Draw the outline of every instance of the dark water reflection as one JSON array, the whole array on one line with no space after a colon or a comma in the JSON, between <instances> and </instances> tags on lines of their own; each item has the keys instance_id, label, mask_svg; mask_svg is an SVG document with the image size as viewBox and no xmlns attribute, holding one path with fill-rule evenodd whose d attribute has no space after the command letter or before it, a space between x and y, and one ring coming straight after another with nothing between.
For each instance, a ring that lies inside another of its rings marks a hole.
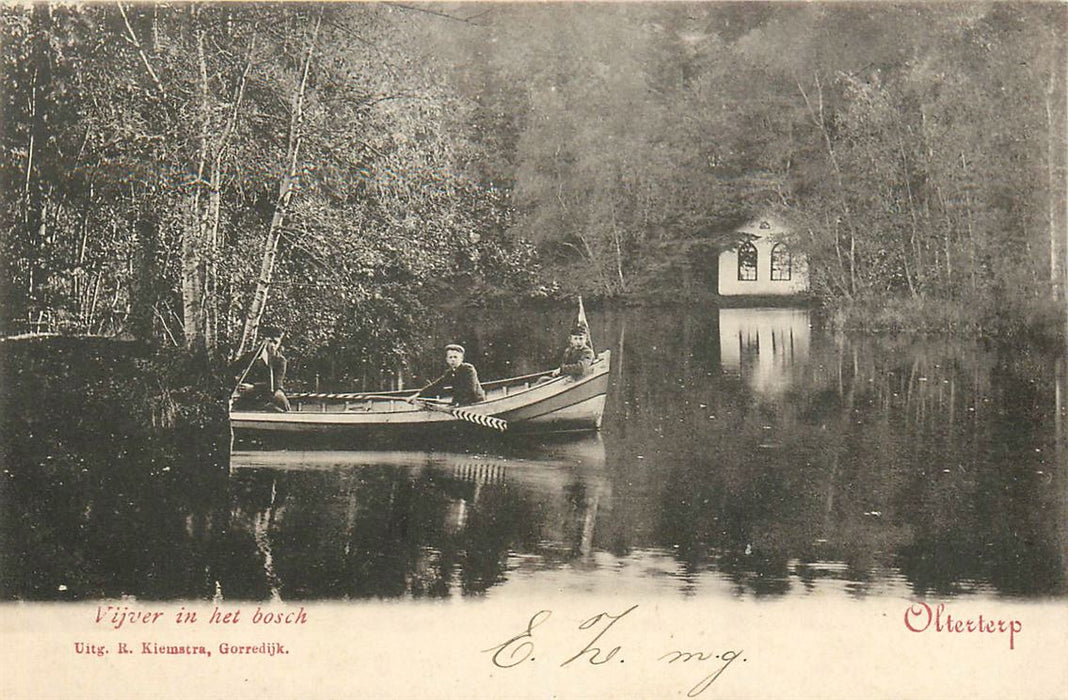
<instances>
[{"instance_id":1,"label":"dark water reflection","mask_svg":"<svg viewBox=\"0 0 1068 700\"><path fill-rule=\"evenodd\" d=\"M174 465L138 450L128 451L121 440L113 444L105 437L98 437L97 444L76 455L45 455L42 462L4 463L3 504L0 548L0 591L5 599L44 600L84 600L130 596L147 599L210 598L214 590L214 562L218 561L219 532L224 532L230 516L226 503L226 476L206 463L199 477L178 473Z\"/></svg>"},{"instance_id":2,"label":"dark water reflection","mask_svg":"<svg viewBox=\"0 0 1068 700\"><path fill-rule=\"evenodd\" d=\"M332 599L514 595L563 590L665 595L794 596L823 592L838 596L985 595L1028 597L1063 596L1068 590L1068 479L1065 474L1065 368L1063 355L949 339L833 336L814 327L807 310L709 310L702 312L633 311L590 314L596 345L613 348L613 377L602 435L395 452L237 452L231 475L220 483L103 481L85 470L7 476L10 508L5 510L5 597L48 598L130 595L149 598ZM464 341L485 378L551 367L571 317L563 312L470 315L435 334Z\"/></svg>"},{"instance_id":3,"label":"dark water reflection","mask_svg":"<svg viewBox=\"0 0 1068 700\"><path fill-rule=\"evenodd\" d=\"M562 565L590 555L595 524L602 504L610 499L603 442L596 434L541 445L535 453L520 449L500 450L495 454L416 452L349 452L271 453L239 452L234 455L232 538L237 565L227 567L221 583L224 591L237 597L345 598L408 596L432 597L483 592L506 580L515 555L534 556L544 568Z\"/></svg>"},{"instance_id":4,"label":"dark water reflection","mask_svg":"<svg viewBox=\"0 0 1068 700\"><path fill-rule=\"evenodd\" d=\"M623 413L611 445L624 472L642 486L619 496L620 510L635 504L644 512L622 520L644 520L649 530L620 532L623 547L640 547L652 542L674 546L687 569L696 573L711 566L729 575L736 590L772 594L811 588L821 579L839 580L854 594L885 590L899 582L909 591L945 594L984 590L1016 595L1064 594L1065 586L1065 512L1063 455L1059 453L1054 359L953 341L874 338L834 338L813 331L799 312L724 310L716 323L695 321L628 356L627 380L614 405ZM679 394L668 392L654 352L683 359L670 378Z\"/></svg>"}]
</instances>

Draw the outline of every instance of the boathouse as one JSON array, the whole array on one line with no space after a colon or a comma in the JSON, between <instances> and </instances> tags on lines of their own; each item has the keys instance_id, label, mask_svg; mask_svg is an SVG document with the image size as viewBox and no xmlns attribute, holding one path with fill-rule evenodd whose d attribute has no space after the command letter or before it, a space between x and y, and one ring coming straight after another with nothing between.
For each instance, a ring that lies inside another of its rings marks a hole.
<instances>
[{"instance_id":1,"label":"boathouse","mask_svg":"<svg viewBox=\"0 0 1068 700\"><path fill-rule=\"evenodd\" d=\"M735 244L719 253L718 264L718 293L723 296L797 295L809 291L809 278L807 260L803 255L791 249L787 241L788 229L770 218L759 218L735 230Z\"/></svg>"}]
</instances>

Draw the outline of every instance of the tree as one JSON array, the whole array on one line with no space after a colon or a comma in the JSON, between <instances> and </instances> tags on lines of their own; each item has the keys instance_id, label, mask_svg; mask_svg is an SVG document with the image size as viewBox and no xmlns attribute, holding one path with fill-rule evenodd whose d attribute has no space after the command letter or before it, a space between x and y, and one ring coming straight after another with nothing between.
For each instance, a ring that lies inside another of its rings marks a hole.
<instances>
[{"instance_id":1,"label":"tree","mask_svg":"<svg viewBox=\"0 0 1068 700\"><path fill-rule=\"evenodd\" d=\"M488 279L530 263L530 250L501 235L511 211L500 190L466 173L479 158L462 120L468 105L443 91L432 62L419 55L417 38L430 15L371 6L194 6L5 7L5 42L16 47L4 64L5 76L14 87L5 103L3 208L12 215L4 233L5 262L12 272L11 309L68 313L70 330L117 333L131 330L208 353L249 343L261 316L302 318L317 310L288 276L301 274L321 289L345 289L343 297L326 306L318 338L377 296L400 289L397 309L431 291L428 282L459 276ZM283 285L266 295L280 273ZM507 263L499 273L489 262Z\"/></svg>"}]
</instances>

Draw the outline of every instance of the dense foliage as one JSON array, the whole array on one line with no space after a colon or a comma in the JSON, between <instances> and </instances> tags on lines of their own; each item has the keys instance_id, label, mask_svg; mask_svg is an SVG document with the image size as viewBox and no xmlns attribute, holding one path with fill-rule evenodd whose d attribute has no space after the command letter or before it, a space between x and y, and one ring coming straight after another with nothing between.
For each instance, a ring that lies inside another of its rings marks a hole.
<instances>
[{"instance_id":1,"label":"dense foliage","mask_svg":"<svg viewBox=\"0 0 1068 700\"><path fill-rule=\"evenodd\" d=\"M770 211L792 226L794 247L809 254L815 292L843 313L893 307L922 317L936 308L946 323L988 327L999 318L1026 319L1062 299L1065 264L1065 6L1040 3L982 5L574 4L415 5L356 4L39 5L3 8L4 146L0 158L5 328L43 318L51 328L132 335L224 354L249 345L261 318L286 325L306 349L393 365L442 296L478 300L494 294L567 293L649 300L692 298L713 288L715 257L739 222Z\"/></svg>"},{"instance_id":2,"label":"dense foliage","mask_svg":"<svg viewBox=\"0 0 1068 700\"><path fill-rule=\"evenodd\" d=\"M5 277L13 281L3 299L8 321L50 313L53 327L93 333L131 332L195 349L231 349L247 344L261 317L285 325L311 347L327 347L337 339L386 335L394 341L438 283L476 276L500 287L524 282L532 251L525 243L503 237L512 214L502 194L465 173L478 156L466 138L462 104L442 87L407 29L410 15L379 6L175 6L38 6L4 9L5 73L3 187Z\"/></svg>"},{"instance_id":3,"label":"dense foliage","mask_svg":"<svg viewBox=\"0 0 1068 700\"><path fill-rule=\"evenodd\" d=\"M510 174L521 215L516 228L573 267L592 293L646 295L665 286L684 294L710 263L706 244L716 245L739 221L771 211L793 226L795 245L810 255L817 294L842 306L909 298L917 308L934 299L990 313L1017 314L1038 299L1056 298L1065 272L1065 7L1051 4L948 6L674 4L498 8L469 31L464 75L472 97L484 105L484 129L514 134Z\"/></svg>"}]
</instances>

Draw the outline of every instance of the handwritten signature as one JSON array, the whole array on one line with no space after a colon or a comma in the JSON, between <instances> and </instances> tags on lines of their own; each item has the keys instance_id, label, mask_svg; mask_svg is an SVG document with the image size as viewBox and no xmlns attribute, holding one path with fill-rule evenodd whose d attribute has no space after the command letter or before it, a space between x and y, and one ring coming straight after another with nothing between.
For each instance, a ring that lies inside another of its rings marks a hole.
<instances>
[{"instance_id":1,"label":"handwritten signature","mask_svg":"<svg viewBox=\"0 0 1068 700\"><path fill-rule=\"evenodd\" d=\"M604 665L619 655L622 663L622 644L617 644L608 649L611 642L606 638L615 626L640 607L633 605L620 613L601 612L587 619L577 626L578 631L592 632L592 638L578 651L561 662L558 666L563 667L576 662L597 666ZM534 662L536 645L535 630L545 624L552 616L552 610L539 610L530 617L523 630L497 645L481 651L492 654L491 661L496 667L504 669L514 668L525 662ZM668 665L677 663L682 665L692 662L698 665L705 664L702 669L707 669L710 663L714 668L687 691L687 697L696 697L708 689L726 670L734 661L740 658L744 664L748 659L742 657L743 650L727 650L717 653L709 651L688 651L673 649L657 657L656 661Z\"/></svg>"}]
</instances>

